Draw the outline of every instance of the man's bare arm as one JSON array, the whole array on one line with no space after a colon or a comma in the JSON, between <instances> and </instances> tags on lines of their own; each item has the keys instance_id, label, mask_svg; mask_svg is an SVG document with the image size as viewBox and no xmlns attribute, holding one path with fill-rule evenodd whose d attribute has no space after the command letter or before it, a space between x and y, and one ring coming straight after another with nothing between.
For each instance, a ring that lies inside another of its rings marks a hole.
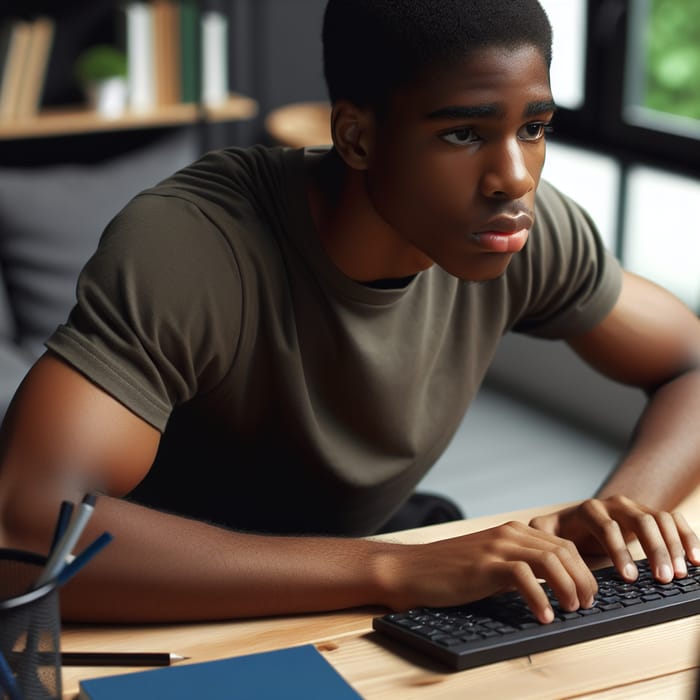
<instances>
[{"instance_id":1,"label":"man's bare arm","mask_svg":"<svg viewBox=\"0 0 700 700\"><path fill-rule=\"evenodd\" d=\"M633 563L625 542L637 536L655 569L658 578L668 580L672 574L685 575L685 558L700 563L700 544L681 514L671 512L700 482L700 364L700 320L674 296L646 280L626 272L621 297L610 315L595 330L569 341L573 348L590 363L611 378L646 390L650 397L624 459L593 499L562 513L535 519L533 524L550 532L572 538L583 552L605 549L622 572Z\"/></svg>"},{"instance_id":2,"label":"man's bare arm","mask_svg":"<svg viewBox=\"0 0 700 700\"><path fill-rule=\"evenodd\" d=\"M114 539L61 593L64 614L71 619L116 619L149 620L221 618L305 609L329 609L359 604L370 598L371 572L356 565L372 546L363 541L343 542L343 556L338 555L336 544L320 539L314 542L277 538L259 538L232 532L200 522L144 508L117 498L132 489L149 470L158 446L159 433L61 361L47 354L32 369L14 400L3 429L0 499L3 545L46 553L61 499L79 500L85 490L95 487L114 497L101 496L79 548L104 531L112 532Z\"/></svg>"},{"instance_id":3,"label":"man's bare arm","mask_svg":"<svg viewBox=\"0 0 700 700\"><path fill-rule=\"evenodd\" d=\"M567 610L591 603L596 583L571 543L516 522L474 534L426 545L404 545L358 539L260 536L235 532L179 516L158 512L120 499L147 474L158 446L159 433L57 358L47 355L32 369L16 397L3 427L0 475L0 544L46 553L62 498L79 499L85 489L97 485L109 495L101 496L78 550L103 531L111 532L115 539L61 591L63 614L68 620L113 621L175 621L217 619L338 609L374 603L400 609L420 605L447 605L473 600L503 589L518 588L543 622L551 619L551 609L537 579L547 578Z\"/></svg>"}]
</instances>

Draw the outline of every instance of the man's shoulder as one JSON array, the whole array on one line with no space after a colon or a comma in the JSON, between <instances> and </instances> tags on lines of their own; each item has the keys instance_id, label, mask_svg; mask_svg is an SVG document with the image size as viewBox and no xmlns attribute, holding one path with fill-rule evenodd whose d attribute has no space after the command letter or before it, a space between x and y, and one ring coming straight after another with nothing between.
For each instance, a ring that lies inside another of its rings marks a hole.
<instances>
[{"instance_id":1,"label":"man's shoulder","mask_svg":"<svg viewBox=\"0 0 700 700\"><path fill-rule=\"evenodd\" d=\"M252 228L269 227L273 219L283 217L290 187L295 186L303 175L304 159L303 151L279 147L268 147L260 145L246 148L234 147L210 151L162 181L140 192L126 208L126 213L147 213L151 219L161 217L177 227L180 215L189 209L197 210L202 218L223 232L234 233ZM182 225L190 219L183 217Z\"/></svg>"},{"instance_id":2,"label":"man's shoulder","mask_svg":"<svg viewBox=\"0 0 700 700\"><path fill-rule=\"evenodd\" d=\"M303 162L303 152L294 149L256 145L245 148L239 147L231 147L209 151L201 157L146 191L153 193L185 194L189 193L205 197L214 195L219 191L237 192L247 192L248 196L257 188L263 189L280 184L281 179L298 169Z\"/></svg>"}]
</instances>

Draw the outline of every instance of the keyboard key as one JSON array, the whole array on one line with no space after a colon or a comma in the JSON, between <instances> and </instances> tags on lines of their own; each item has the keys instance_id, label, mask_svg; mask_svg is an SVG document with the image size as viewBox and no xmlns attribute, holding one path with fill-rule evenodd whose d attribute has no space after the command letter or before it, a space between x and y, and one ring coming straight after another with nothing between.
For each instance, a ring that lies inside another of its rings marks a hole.
<instances>
[{"instance_id":1,"label":"keyboard key","mask_svg":"<svg viewBox=\"0 0 700 700\"><path fill-rule=\"evenodd\" d=\"M480 635L479 635L475 633L471 633L469 634L464 634L460 636L460 639L464 642L468 642L475 641L481 639Z\"/></svg>"},{"instance_id":2,"label":"keyboard key","mask_svg":"<svg viewBox=\"0 0 700 700\"><path fill-rule=\"evenodd\" d=\"M450 646L461 644L462 640L458 638L449 636L439 636L433 638L433 641L438 644L449 647Z\"/></svg>"}]
</instances>

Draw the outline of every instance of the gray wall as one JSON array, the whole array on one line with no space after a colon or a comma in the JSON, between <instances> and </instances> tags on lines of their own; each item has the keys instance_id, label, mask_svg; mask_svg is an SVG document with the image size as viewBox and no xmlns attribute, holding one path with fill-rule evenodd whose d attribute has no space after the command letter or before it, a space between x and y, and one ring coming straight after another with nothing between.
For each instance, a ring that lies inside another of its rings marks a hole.
<instances>
[{"instance_id":1,"label":"gray wall","mask_svg":"<svg viewBox=\"0 0 700 700\"><path fill-rule=\"evenodd\" d=\"M239 143L254 143L266 140L263 124L264 117L274 108L291 102L323 100L327 98L322 68L321 26L326 0L230 0L232 15L231 38L232 42L231 63L231 84L233 89L255 97L260 106L259 118L248 123L230 126L233 141Z\"/></svg>"}]
</instances>

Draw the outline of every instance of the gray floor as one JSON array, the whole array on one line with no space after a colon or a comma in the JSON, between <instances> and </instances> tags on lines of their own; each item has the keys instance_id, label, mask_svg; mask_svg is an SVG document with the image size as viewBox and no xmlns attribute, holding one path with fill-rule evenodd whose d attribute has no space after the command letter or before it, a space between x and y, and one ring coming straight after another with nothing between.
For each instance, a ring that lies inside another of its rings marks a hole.
<instances>
[{"instance_id":1,"label":"gray floor","mask_svg":"<svg viewBox=\"0 0 700 700\"><path fill-rule=\"evenodd\" d=\"M613 467L620 455L620 448L594 436L561 422L557 418L494 390L482 389L449 448L419 486L420 490L437 492L449 496L459 504L467 515L471 517L584 498L592 494Z\"/></svg>"}]
</instances>

